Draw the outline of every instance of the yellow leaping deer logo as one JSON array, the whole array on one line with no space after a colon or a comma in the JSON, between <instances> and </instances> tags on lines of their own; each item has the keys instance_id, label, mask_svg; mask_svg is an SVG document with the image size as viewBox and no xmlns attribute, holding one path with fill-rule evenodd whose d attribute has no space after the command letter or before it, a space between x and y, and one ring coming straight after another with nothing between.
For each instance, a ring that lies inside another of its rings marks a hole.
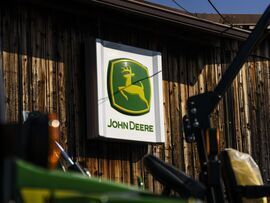
<instances>
[{"instance_id":1,"label":"yellow leaping deer logo","mask_svg":"<svg viewBox=\"0 0 270 203\"><path fill-rule=\"evenodd\" d=\"M144 87L141 81L139 81L140 85L134 85L132 82L132 77L136 76L135 75L132 71L131 67L129 66L125 66L127 67L122 67L122 72L123 76L125 79L125 86L119 86L118 89L119 91L123 96L126 100L128 100L128 96L124 93L127 93L133 95L138 95L139 99L143 101L146 105L148 109L149 105L149 104L146 98L145 97Z\"/></svg>"},{"instance_id":2,"label":"yellow leaping deer logo","mask_svg":"<svg viewBox=\"0 0 270 203\"><path fill-rule=\"evenodd\" d=\"M128 115L139 116L147 113L150 111L152 90L151 87L151 82L148 71L148 68L139 62L132 59L124 58L117 58L109 61L108 65L107 86L108 94L112 108L113 108L119 112Z\"/></svg>"}]
</instances>

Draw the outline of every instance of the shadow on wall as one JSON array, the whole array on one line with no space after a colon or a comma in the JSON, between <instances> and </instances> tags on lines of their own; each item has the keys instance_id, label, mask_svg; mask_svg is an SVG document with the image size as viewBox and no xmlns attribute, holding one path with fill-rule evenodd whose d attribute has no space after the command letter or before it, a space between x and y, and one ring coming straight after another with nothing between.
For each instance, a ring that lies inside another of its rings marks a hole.
<instances>
[{"instance_id":1,"label":"shadow on wall","mask_svg":"<svg viewBox=\"0 0 270 203\"><path fill-rule=\"evenodd\" d=\"M0 87L2 87L0 91L0 124L3 123L7 122L6 121L5 114L6 116L5 100L5 89L3 88L4 86L4 81L2 68L0 68Z\"/></svg>"},{"instance_id":2,"label":"shadow on wall","mask_svg":"<svg viewBox=\"0 0 270 203\"><path fill-rule=\"evenodd\" d=\"M93 158L97 158L113 160L122 160L136 162L142 159L142 157L148 153L148 144L146 143L131 143L122 141L122 142L98 140L87 140L85 145L86 151L84 155L86 157Z\"/></svg>"}]
</instances>

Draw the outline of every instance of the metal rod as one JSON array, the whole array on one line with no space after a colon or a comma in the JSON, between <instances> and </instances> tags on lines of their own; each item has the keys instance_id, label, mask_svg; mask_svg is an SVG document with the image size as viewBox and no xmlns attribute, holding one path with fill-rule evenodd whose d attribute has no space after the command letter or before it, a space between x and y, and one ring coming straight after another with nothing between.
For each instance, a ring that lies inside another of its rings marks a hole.
<instances>
[{"instance_id":1,"label":"metal rod","mask_svg":"<svg viewBox=\"0 0 270 203\"><path fill-rule=\"evenodd\" d=\"M74 163L67 153L65 151L61 145L56 141L55 140L56 145L57 145L61 152L62 157L67 161L69 165L74 165Z\"/></svg>"}]
</instances>

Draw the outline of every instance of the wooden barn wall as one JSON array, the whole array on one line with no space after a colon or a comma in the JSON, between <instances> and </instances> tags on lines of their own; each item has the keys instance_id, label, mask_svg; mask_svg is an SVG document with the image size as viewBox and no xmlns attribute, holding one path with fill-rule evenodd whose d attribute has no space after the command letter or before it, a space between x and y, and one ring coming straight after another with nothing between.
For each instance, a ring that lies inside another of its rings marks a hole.
<instances>
[{"instance_id":1,"label":"wooden barn wall","mask_svg":"<svg viewBox=\"0 0 270 203\"><path fill-rule=\"evenodd\" d=\"M10 122L22 120L21 112L35 110L58 113L61 124L61 142L72 156L76 159L94 175L100 177L130 184L137 184L137 178L142 177L145 183L145 187L157 193L161 192L161 187L143 167L142 158L146 153L151 153L172 164L192 176L197 177L199 172L198 157L195 144L187 144L184 139L181 121L186 112L185 103L188 97L213 89L234 56L239 46L239 42L232 40L210 36L192 31L180 30L177 34L173 35L174 28L167 32L168 25L163 27L157 22L153 22L123 14L95 9L95 13L89 16L71 15L62 11L50 9L20 7L2 7L0 15L0 72L3 76L4 86L0 89L5 92L6 120ZM84 42L94 37L162 52L163 72L164 114L165 118L166 144L120 143L94 141L86 140L86 124L85 105L85 84L84 73ZM232 147L251 154L260 166L264 180L268 180L270 176L270 127L270 95L269 40L267 38L249 59L226 95L213 114L213 119L216 126L220 128L221 134L220 143L222 147Z\"/></svg>"}]
</instances>

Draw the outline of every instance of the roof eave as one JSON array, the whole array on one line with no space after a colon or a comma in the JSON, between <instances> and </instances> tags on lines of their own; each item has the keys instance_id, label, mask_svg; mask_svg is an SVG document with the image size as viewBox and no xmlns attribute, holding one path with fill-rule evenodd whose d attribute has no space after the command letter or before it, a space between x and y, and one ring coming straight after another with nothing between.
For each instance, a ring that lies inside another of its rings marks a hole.
<instances>
[{"instance_id":1,"label":"roof eave","mask_svg":"<svg viewBox=\"0 0 270 203\"><path fill-rule=\"evenodd\" d=\"M186 26L192 28L197 29L217 35L224 37L234 38L240 40L245 40L251 32L249 31L238 28L231 27L231 26L218 23L202 19L176 11L173 9L163 7L159 7L158 5L151 4L144 2L133 0L127 0L123 1L119 0L92 0L92 2L104 6L108 6L116 9L135 14L143 16L146 16L158 19L167 22L171 22L179 25ZM83 1L86 3L86 0L80 0Z\"/></svg>"}]
</instances>

